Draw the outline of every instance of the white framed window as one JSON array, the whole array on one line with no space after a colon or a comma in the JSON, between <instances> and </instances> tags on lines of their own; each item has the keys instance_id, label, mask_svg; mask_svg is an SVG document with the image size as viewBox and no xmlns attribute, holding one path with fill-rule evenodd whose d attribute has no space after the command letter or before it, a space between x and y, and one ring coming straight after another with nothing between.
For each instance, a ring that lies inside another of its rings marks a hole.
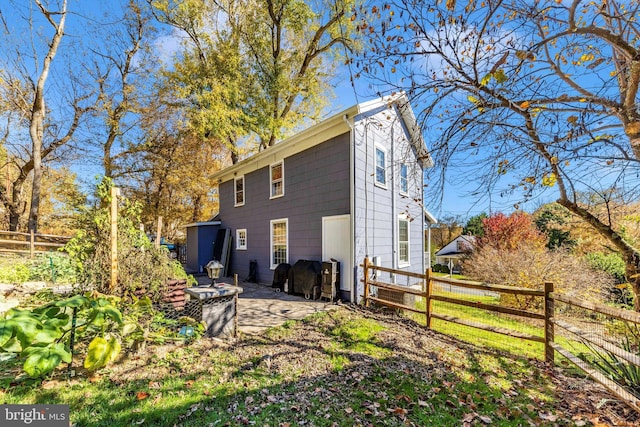
<instances>
[{"instance_id":1,"label":"white framed window","mask_svg":"<svg viewBox=\"0 0 640 427\"><path fill-rule=\"evenodd\" d=\"M398 263L399 267L406 267L410 265L409 240L409 221L405 215L401 214L398 218Z\"/></svg>"},{"instance_id":2,"label":"white framed window","mask_svg":"<svg viewBox=\"0 0 640 427\"><path fill-rule=\"evenodd\" d=\"M245 183L244 176L241 176L234 178L234 191L235 195L234 200L234 206L237 207L245 205Z\"/></svg>"},{"instance_id":3,"label":"white framed window","mask_svg":"<svg viewBox=\"0 0 640 427\"><path fill-rule=\"evenodd\" d=\"M408 194L408 165L404 163L400 165L400 192L404 194Z\"/></svg>"},{"instance_id":4,"label":"white framed window","mask_svg":"<svg viewBox=\"0 0 640 427\"><path fill-rule=\"evenodd\" d=\"M236 250L247 250L247 230L245 229L237 229L236 232Z\"/></svg>"},{"instance_id":5,"label":"white framed window","mask_svg":"<svg viewBox=\"0 0 640 427\"><path fill-rule=\"evenodd\" d=\"M284 194L284 168L283 161L270 165L270 197L271 199L283 196Z\"/></svg>"},{"instance_id":6,"label":"white framed window","mask_svg":"<svg viewBox=\"0 0 640 427\"><path fill-rule=\"evenodd\" d=\"M288 219L284 219L270 220L270 255L271 269L275 269L280 263L288 263Z\"/></svg>"},{"instance_id":7,"label":"white framed window","mask_svg":"<svg viewBox=\"0 0 640 427\"><path fill-rule=\"evenodd\" d=\"M376 146L375 151L375 184L386 188L386 150L380 146Z\"/></svg>"}]
</instances>

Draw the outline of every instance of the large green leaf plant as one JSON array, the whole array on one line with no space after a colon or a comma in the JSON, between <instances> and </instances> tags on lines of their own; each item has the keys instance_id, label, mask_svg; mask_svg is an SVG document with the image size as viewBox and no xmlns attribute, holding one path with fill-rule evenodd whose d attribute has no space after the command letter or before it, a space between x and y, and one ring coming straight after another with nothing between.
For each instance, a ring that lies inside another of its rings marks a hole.
<instances>
[{"instance_id":1,"label":"large green leaf plant","mask_svg":"<svg viewBox=\"0 0 640 427\"><path fill-rule=\"evenodd\" d=\"M9 356L18 357L23 363L23 370L29 377L40 378L50 373L63 362L71 365L74 354L74 340L89 341L84 360L84 366L87 370L92 371L102 368L115 359L121 351L120 340L126 325L121 312L116 306L118 299L100 294L92 294L78 295L49 303L33 309L11 308L0 320L0 350Z\"/></svg>"}]
</instances>

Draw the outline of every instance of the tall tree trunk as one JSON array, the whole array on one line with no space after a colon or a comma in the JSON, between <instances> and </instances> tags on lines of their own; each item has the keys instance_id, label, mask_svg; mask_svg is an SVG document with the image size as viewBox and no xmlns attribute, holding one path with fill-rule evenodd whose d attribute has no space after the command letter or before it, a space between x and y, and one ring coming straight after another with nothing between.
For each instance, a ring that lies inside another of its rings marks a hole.
<instances>
[{"instance_id":1,"label":"tall tree trunk","mask_svg":"<svg viewBox=\"0 0 640 427\"><path fill-rule=\"evenodd\" d=\"M9 231L18 231L20 218L26 209L25 203L22 199L23 187L25 177L22 170L21 174L16 181L13 182L11 200L8 205L9 217Z\"/></svg>"},{"instance_id":2,"label":"tall tree trunk","mask_svg":"<svg viewBox=\"0 0 640 427\"><path fill-rule=\"evenodd\" d=\"M203 196L200 194L198 195L197 195L193 201L193 208L191 217L191 221L196 222L200 217L202 209L202 200Z\"/></svg>"},{"instance_id":3,"label":"tall tree trunk","mask_svg":"<svg viewBox=\"0 0 640 427\"><path fill-rule=\"evenodd\" d=\"M34 101L32 109L30 128L30 135L32 143L33 177L31 200L28 225L29 230L37 231L41 191L42 169L42 154L46 113L44 94L44 88L50 70L51 64L55 56L64 32L64 28L66 17L67 0L63 1L61 10L54 14L43 6L40 0L35 1L41 12L47 19L55 30L55 32L49 45L49 49L44 59L42 70L35 86ZM59 14L60 20L57 24L52 17Z\"/></svg>"},{"instance_id":4,"label":"tall tree trunk","mask_svg":"<svg viewBox=\"0 0 640 427\"><path fill-rule=\"evenodd\" d=\"M630 142L634 155L636 159L640 160L640 121L633 121L626 124L624 129L626 134L629 138Z\"/></svg>"}]
</instances>

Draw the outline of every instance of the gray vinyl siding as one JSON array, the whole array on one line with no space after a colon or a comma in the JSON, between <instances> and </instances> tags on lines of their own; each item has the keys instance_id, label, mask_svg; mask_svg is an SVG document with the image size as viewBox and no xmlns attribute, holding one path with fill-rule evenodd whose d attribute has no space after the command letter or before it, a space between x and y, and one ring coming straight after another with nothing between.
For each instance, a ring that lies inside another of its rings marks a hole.
<instances>
[{"instance_id":1,"label":"gray vinyl siding","mask_svg":"<svg viewBox=\"0 0 640 427\"><path fill-rule=\"evenodd\" d=\"M411 147L407 130L395 111L387 108L382 108L356 118L355 135L355 265L359 265L367 255L370 260L377 256L382 266L420 273L424 272L424 219L422 203L423 197L423 171L416 158L415 150ZM398 217L402 212L410 219L409 228L410 266L401 268L398 264ZM381 146L386 152L386 189L375 185L375 146ZM400 178L400 166L404 162L408 167L408 192L406 196L401 195ZM358 297L363 294L362 284L359 280L363 273L360 267L357 273ZM394 283L396 279L387 275L380 278Z\"/></svg>"},{"instance_id":2,"label":"gray vinyl siding","mask_svg":"<svg viewBox=\"0 0 640 427\"><path fill-rule=\"evenodd\" d=\"M288 219L288 249L289 263L293 265L297 260L304 259L322 261L322 217L336 215L348 214L350 209L349 168L349 133L337 137L313 147L305 151L284 159L284 196L270 199L269 167L265 167L245 175L245 206L234 207L234 192L233 179L219 184L220 200L220 219L224 228L230 228L235 240L235 230L243 228L247 230L247 250L236 250L234 240L232 251L230 273L239 275L240 280L248 276L250 260L257 260L258 280L263 283L271 283L273 276L270 263L270 220Z\"/></svg>"}]
</instances>

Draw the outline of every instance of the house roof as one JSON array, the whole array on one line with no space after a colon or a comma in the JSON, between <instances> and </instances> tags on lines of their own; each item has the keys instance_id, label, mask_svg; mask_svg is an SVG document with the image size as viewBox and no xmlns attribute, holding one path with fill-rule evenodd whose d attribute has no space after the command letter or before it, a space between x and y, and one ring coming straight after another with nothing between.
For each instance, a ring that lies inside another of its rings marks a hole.
<instances>
[{"instance_id":1,"label":"house roof","mask_svg":"<svg viewBox=\"0 0 640 427\"><path fill-rule=\"evenodd\" d=\"M435 253L435 257L443 257L461 255L465 253L464 251L458 251L457 245L454 247L450 247L451 244L458 241L462 241L468 244L470 248L474 247L476 243L476 236L470 235L460 235L455 238L442 247L440 250Z\"/></svg>"},{"instance_id":2,"label":"house roof","mask_svg":"<svg viewBox=\"0 0 640 427\"><path fill-rule=\"evenodd\" d=\"M432 214L425 208L423 209L424 213L425 219L429 224L437 224L438 222L437 218Z\"/></svg>"},{"instance_id":3,"label":"house roof","mask_svg":"<svg viewBox=\"0 0 640 427\"><path fill-rule=\"evenodd\" d=\"M242 175L260 169L285 158L294 155L342 134L349 132L351 128L348 119L352 119L357 115L365 113L384 107L390 107L396 105L408 131L412 145L416 151L418 160L423 167L433 167L433 161L426 147L422 134L408 100L407 95L402 92L397 94L357 104L306 129L256 154L214 174L212 178L220 183L231 180L235 176Z\"/></svg>"}]
</instances>

